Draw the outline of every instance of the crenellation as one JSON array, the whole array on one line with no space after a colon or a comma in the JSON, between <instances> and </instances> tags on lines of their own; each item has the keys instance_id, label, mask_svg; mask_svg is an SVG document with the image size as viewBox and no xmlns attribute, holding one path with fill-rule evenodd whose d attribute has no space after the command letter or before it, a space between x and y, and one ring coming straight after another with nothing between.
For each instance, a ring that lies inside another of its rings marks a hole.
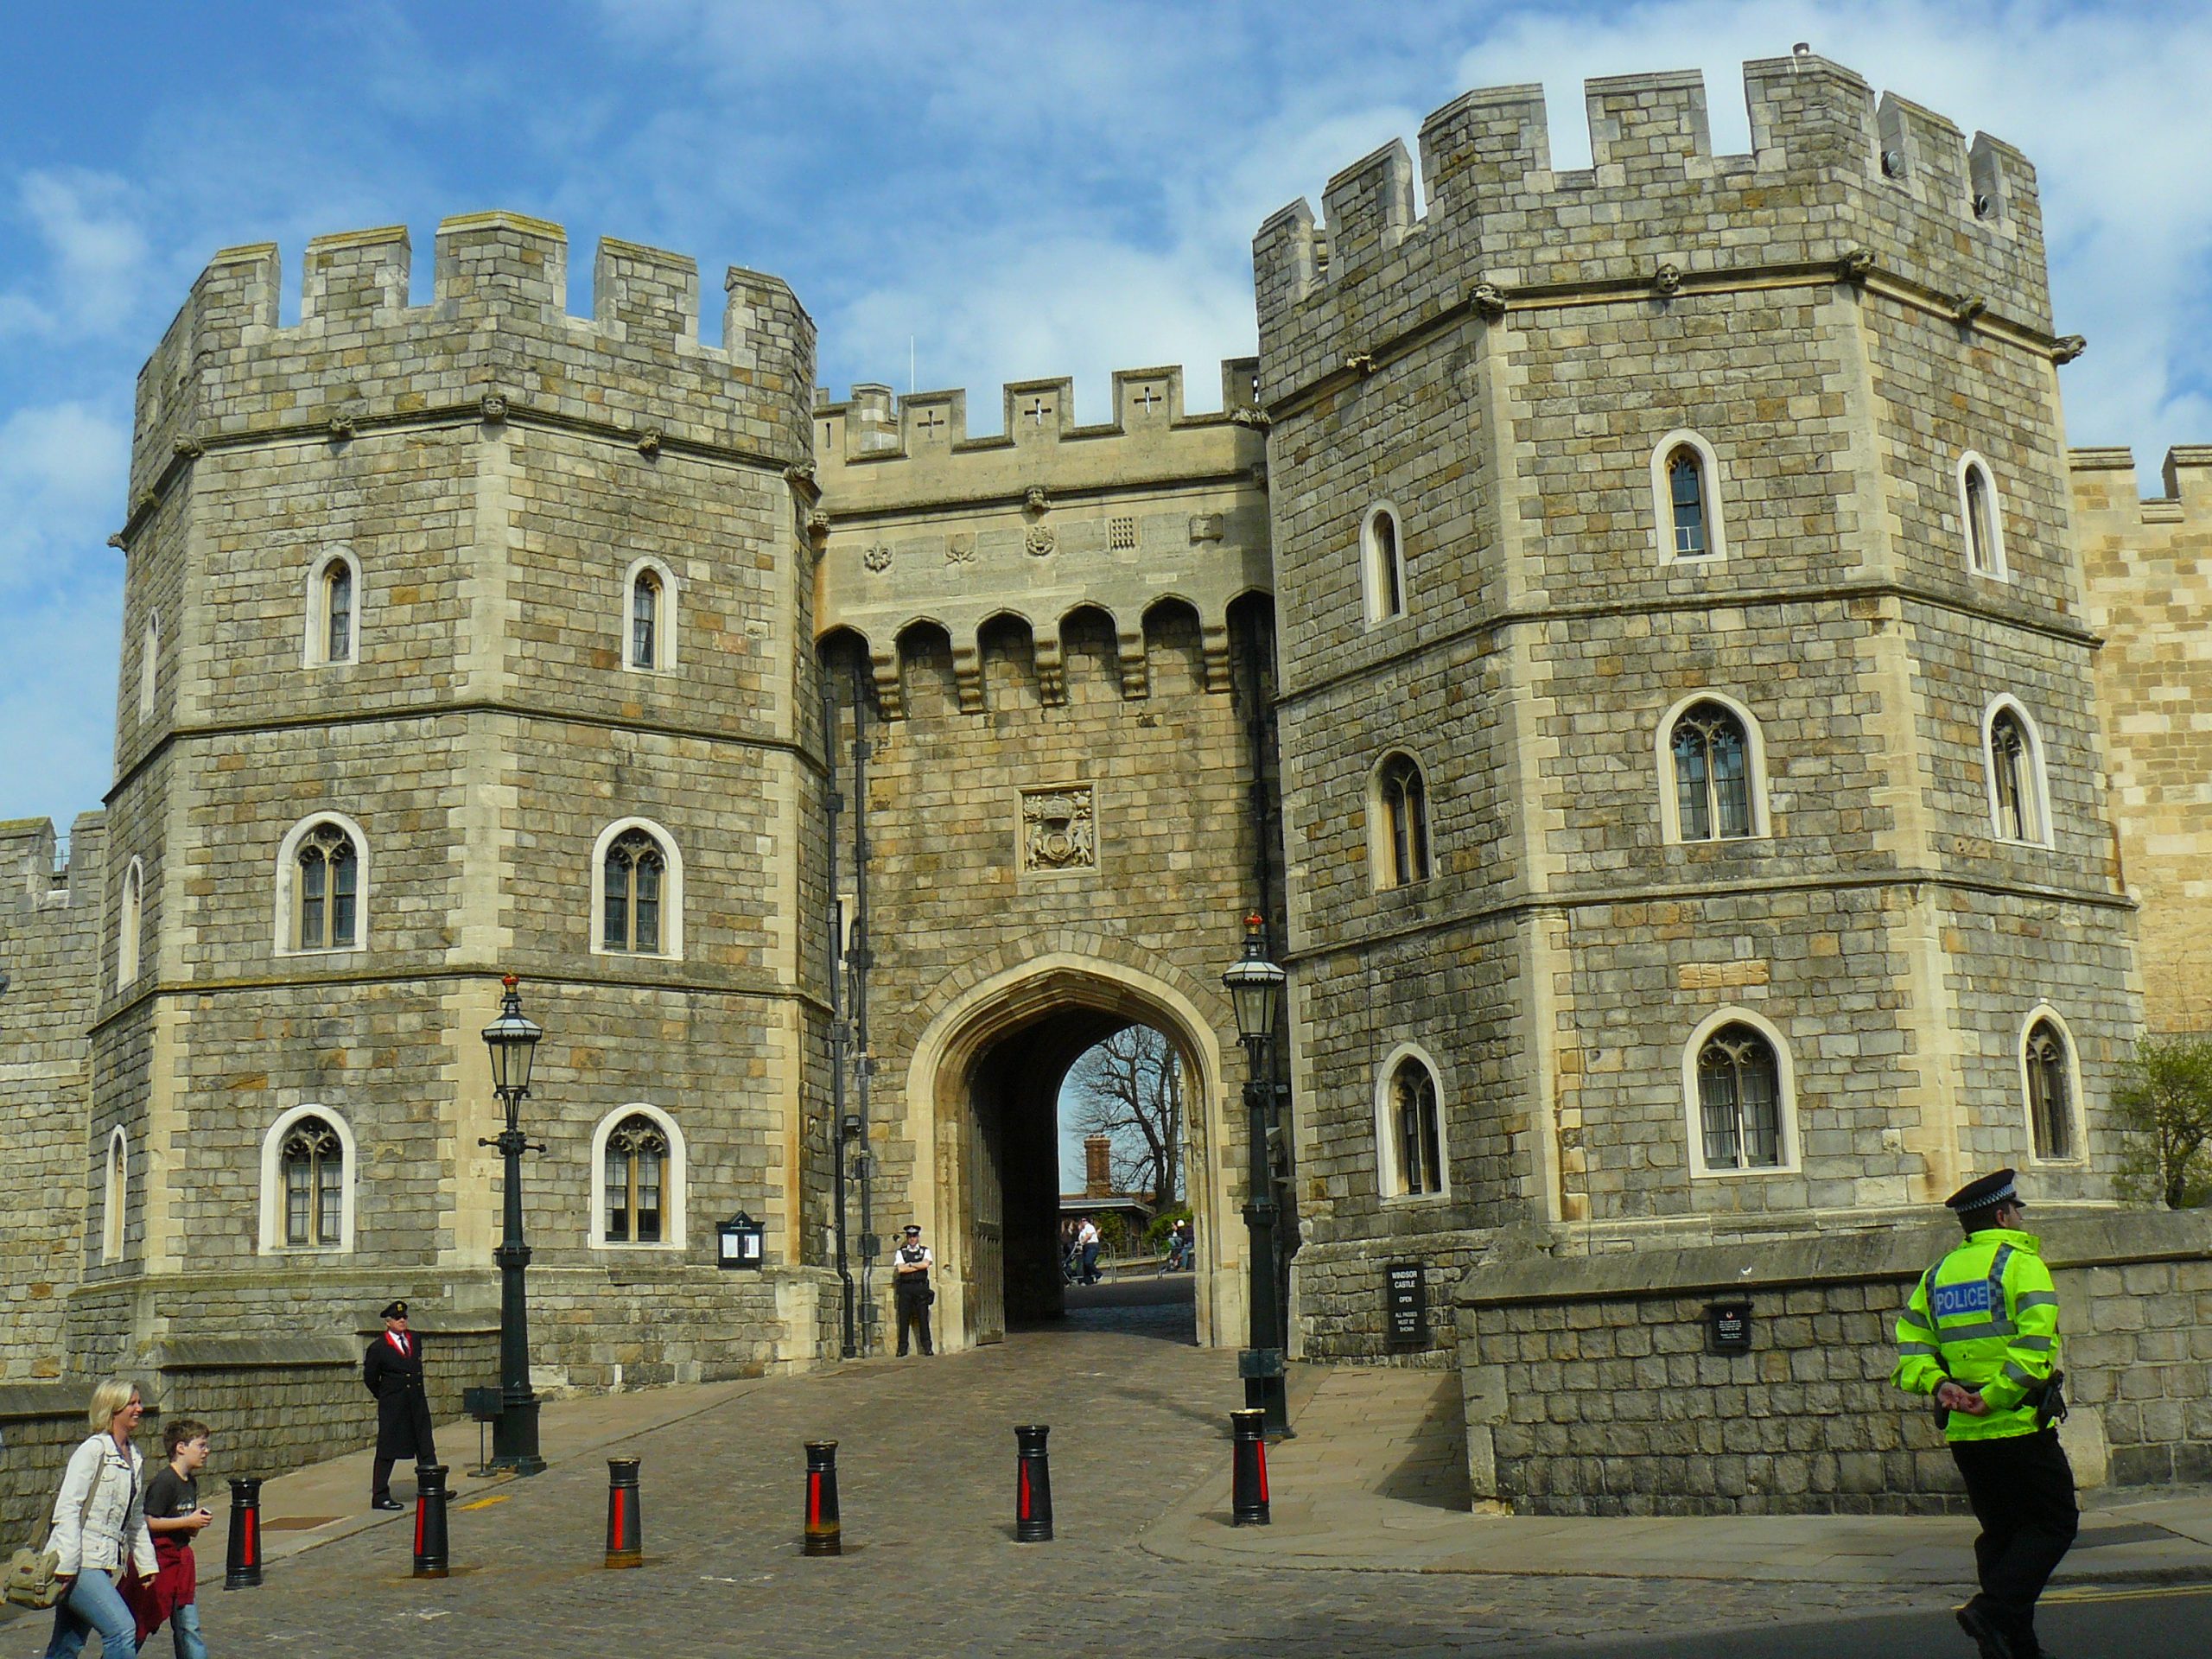
<instances>
[{"instance_id":1,"label":"crenellation","mask_svg":"<svg viewBox=\"0 0 2212 1659\"><path fill-rule=\"evenodd\" d=\"M301 321L303 327L319 324L326 329L368 327L385 323L409 307L412 245L406 226L394 226L315 238L308 243L304 255Z\"/></svg>"},{"instance_id":2,"label":"crenellation","mask_svg":"<svg viewBox=\"0 0 2212 1659\"><path fill-rule=\"evenodd\" d=\"M596 254L594 281L595 324L617 338L696 343L698 334L700 296L697 262L689 256L603 237Z\"/></svg>"},{"instance_id":3,"label":"crenellation","mask_svg":"<svg viewBox=\"0 0 2212 1659\"><path fill-rule=\"evenodd\" d=\"M1002 435L997 439L976 440L982 444L1011 445L1020 450L1032 450L1058 443L1062 438L1083 430L1074 420L1073 379L1063 377L1007 383L1002 389Z\"/></svg>"},{"instance_id":4,"label":"crenellation","mask_svg":"<svg viewBox=\"0 0 2212 1659\"><path fill-rule=\"evenodd\" d=\"M568 246L565 230L558 225L512 212L495 211L443 219L436 228L433 313L441 321L508 316L527 327L566 316Z\"/></svg>"},{"instance_id":5,"label":"crenellation","mask_svg":"<svg viewBox=\"0 0 2212 1659\"><path fill-rule=\"evenodd\" d=\"M1395 247L1415 229L1413 161L1402 140L1394 139L1332 178L1324 193L1324 212L1331 229L1330 281L1338 283Z\"/></svg>"},{"instance_id":6,"label":"crenellation","mask_svg":"<svg viewBox=\"0 0 2212 1659\"><path fill-rule=\"evenodd\" d=\"M1365 373L1390 352L1468 304L1478 287L1531 302L1582 303L1608 290L1643 289L1671 297L1680 272L1698 275L1701 292L1786 277L1804 282L1862 254L1937 308L1979 296L1983 309L1959 314L1979 328L2036 334L2049 330L2049 299L2031 171L1996 139L1978 141L1980 175L1999 186L1978 217L1965 143L1955 126L1893 95L1877 111L1862 79L1809 54L1745 66L1754 149L1748 157L1712 155L1702 79L1693 71L1594 79L1586 87L1594 166L1565 173L1550 168L1540 91L1524 86L1473 92L1437 111L1421 129L1430 218L1412 219L1409 164L1401 147L1385 146L1332 181L1325 194L1325 230L1301 201L1269 218L1255 238L1254 270L1269 410L1352 369ZM1898 179L1884 178L1878 157L1886 129L1911 156Z\"/></svg>"},{"instance_id":7,"label":"crenellation","mask_svg":"<svg viewBox=\"0 0 2212 1659\"><path fill-rule=\"evenodd\" d=\"M1591 79L1586 83L1586 102L1595 171L1599 183L1605 188L1639 187L1646 182L1682 176L1689 162L1713 156L1702 73L1693 70L1624 75Z\"/></svg>"},{"instance_id":8,"label":"crenellation","mask_svg":"<svg viewBox=\"0 0 2212 1659\"><path fill-rule=\"evenodd\" d=\"M1427 214L1433 222L1453 226L1474 222L1481 213L1509 207L1525 193L1542 187L1551 172L1547 106L1541 85L1520 85L1470 91L1431 114L1420 129L1419 146Z\"/></svg>"}]
</instances>

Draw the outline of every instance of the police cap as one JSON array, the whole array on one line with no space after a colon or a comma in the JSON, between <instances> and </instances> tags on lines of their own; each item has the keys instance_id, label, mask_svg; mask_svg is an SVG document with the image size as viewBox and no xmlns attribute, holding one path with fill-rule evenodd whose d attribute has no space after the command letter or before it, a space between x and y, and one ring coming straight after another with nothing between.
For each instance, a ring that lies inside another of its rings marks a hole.
<instances>
[{"instance_id":1,"label":"police cap","mask_svg":"<svg viewBox=\"0 0 2212 1659\"><path fill-rule=\"evenodd\" d=\"M378 1317L385 1319L404 1319L408 1318L408 1307L405 1300L397 1300L385 1306Z\"/></svg>"},{"instance_id":2,"label":"police cap","mask_svg":"<svg viewBox=\"0 0 2212 1659\"><path fill-rule=\"evenodd\" d=\"M1946 1207L1961 1216L2008 1201L2018 1203L2014 1169L2005 1168L1972 1181L1945 1200Z\"/></svg>"}]
</instances>

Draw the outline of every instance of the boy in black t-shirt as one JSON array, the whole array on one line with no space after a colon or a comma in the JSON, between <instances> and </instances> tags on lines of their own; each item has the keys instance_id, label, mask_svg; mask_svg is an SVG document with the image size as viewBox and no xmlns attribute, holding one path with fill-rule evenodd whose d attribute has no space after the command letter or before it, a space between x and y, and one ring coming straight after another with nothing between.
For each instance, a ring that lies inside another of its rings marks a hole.
<instances>
[{"instance_id":1,"label":"boy in black t-shirt","mask_svg":"<svg viewBox=\"0 0 2212 1659\"><path fill-rule=\"evenodd\" d=\"M198 1533L212 1522L213 1516L199 1501L196 1479L209 1455L209 1429L206 1424L186 1418L164 1424L163 1440L169 1463L148 1482L143 1509L158 1562L149 1609L141 1613L140 1649L165 1617L170 1622L177 1659L207 1659L207 1649L200 1630L195 1599L197 1568L192 1544Z\"/></svg>"}]
</instances>

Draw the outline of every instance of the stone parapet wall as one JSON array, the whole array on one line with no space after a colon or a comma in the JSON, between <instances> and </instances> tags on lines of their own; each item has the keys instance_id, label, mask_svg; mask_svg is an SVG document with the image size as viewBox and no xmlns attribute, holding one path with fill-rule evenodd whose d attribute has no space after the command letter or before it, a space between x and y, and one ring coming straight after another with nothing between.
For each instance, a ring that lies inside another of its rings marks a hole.
<instances>
[{"instance_id":1,"label":"stone parapet wall","mask_svg":"<svg viewBox=\"0 0 2212 1659\"><path fill-rule=\"evenodd\" d=\"M1941 1224L1570 1260L1547 1255L1485 1265L1469 1274L1455 1295L1475 1497L1545 1514L1926 1513L1963 1509L1963 1491L1931 1410L1891 1387L1894 1320L1915 1279L1959 1240L1956 1227ZM2037 1218L2059 1292L2071 1415L2062 1433L2082 1488L2212 1479L2212 1214L2106 1211ZM1750 1304L1750 1352L1708 1351L1707 1307L1728 1300Z\"/></svg>"}]
</instances>

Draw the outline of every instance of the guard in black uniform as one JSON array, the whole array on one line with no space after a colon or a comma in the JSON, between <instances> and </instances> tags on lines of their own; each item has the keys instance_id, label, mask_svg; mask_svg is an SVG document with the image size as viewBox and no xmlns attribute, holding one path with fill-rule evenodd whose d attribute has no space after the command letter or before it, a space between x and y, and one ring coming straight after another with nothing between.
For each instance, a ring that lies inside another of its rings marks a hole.
<instances>
[{"instance_id":1,"label":"guard in black uniform","mask_svg":"<svg viewBox=\"0 0 2212 1659\"><path fill-rule=\"evenodd\" d=\"M396 1460L408 1457L418 1465L435 1465L437 1460L425 1389L421 1338L409 1330L407 1303L396 1300L381 1311L385 1332L367 1347L363 1365L364 1384L378 1402L378 1433L372 1473L372 1509L396 1511L404 1507L390 1494L390 1474Z\"/></svg>"},{"instance_id":2,"label":"guard in black uniform","mask_svg":"<svg viewBox=\"0 0 2212 1659\"><path fill-rule=\"evenodd\" d=\"M930 1284L930 1271L933 1262L931 1252L923 1241L921 1227L911 1224L905 1228L903 1243L893 1251L893 1285L898 1337L897 1354L901 1357L908 1354L910 1332L918 1334L922 1355L933 1355L930 1309L936 1298Z\"/></svg>"}]
</instances>

